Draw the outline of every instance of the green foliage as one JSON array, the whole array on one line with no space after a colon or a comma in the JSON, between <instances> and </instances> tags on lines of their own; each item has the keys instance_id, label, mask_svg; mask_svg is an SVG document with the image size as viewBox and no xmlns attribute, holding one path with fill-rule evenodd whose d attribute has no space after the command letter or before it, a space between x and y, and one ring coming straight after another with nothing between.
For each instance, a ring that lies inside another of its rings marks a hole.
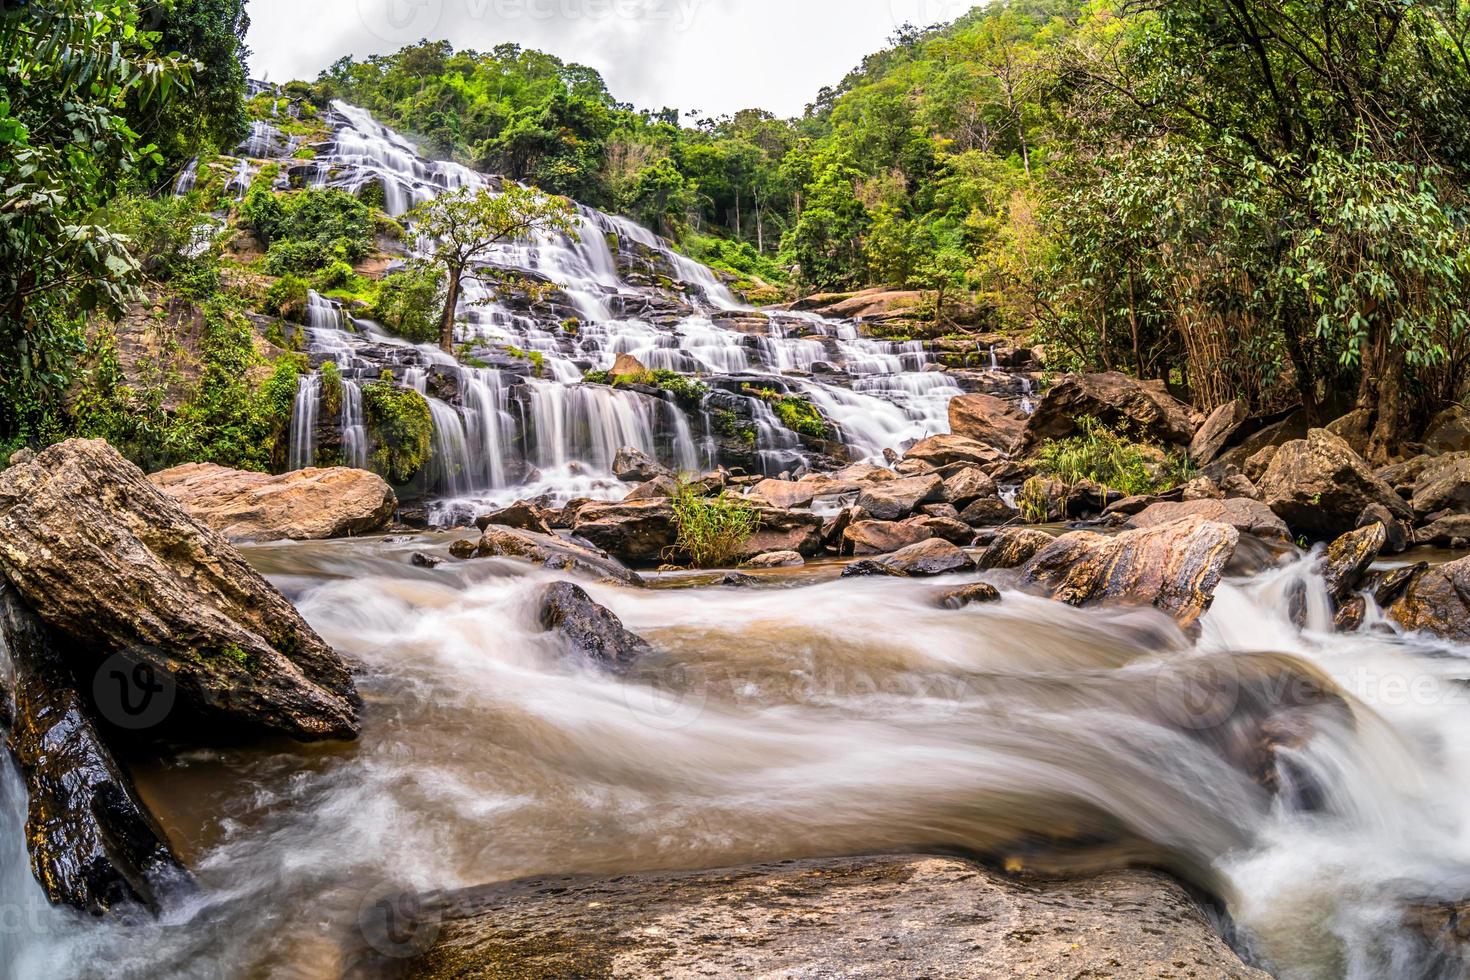
<instances>
[{"instance_id":1,"label":"green foliage","mask_svg":"<svg viewBox=\"0 0 1470 980\"><path fill-rule=\"evenodd\" d=\"M830 438L830 427L826 420L807 397L783 394L771 388L757 389L746 385L745 393L761 399L769 404L776 415L786 427L800 434L819 439Z\"/></svg>"},{"instance_id":2,"label":"green foliage","mask_svg":"<svg viewBox=\"0 0 1470 980\"><path fill-rule=\"evenodd\" d=\"M691 407L697 407L708 393L708 386L697 379L673 371L660 369L625 375L614 378L609 371L590 371L583 376L584 383L618 386L639 386L655 388L669 392L682 404Z\"/></svg>"},{"instance_id":3,"label":"green foliage","mask_svg":"<svg viewBox=\"0 0 1470 980\"><path fill-rule=\"evenodd\" d=\"M1049 491L1049 481L1041 477L1031 477L1022 486L1017 499L1018 508L1023 521L1030 524L1042 524L1052 519L1051 506L1051 495Z\"/></svg>"},{"instance_id":4,"label":"green foliage","mask_svg":"<svg viewBox=\"0 0 1470 980\"><path fill-rule=\"evenodd\" d=\"M362 385L365 421L371 446L370 463L372 469L391 483L400 486L410 484L429 461L432 451L433 426L431 413L427 400L416 391L393 383L391 377Z\"/></svg>"},{"instance_id":5,"label":"green foliage","mask_svg":"<svg viewBox=\"0 0 1470 980\"><path fill-rule=\"evenodd\" d=\"M739 441L750 447L754 447L757 441L758 435L756 427L752 424L743 422L737 414L727 409L721 409L714 412L713 422L715 430L725 437Z\"/></svg>"},{"instance_id":6,"label":"green foliage","mask_svg":"<svg viewBox=\"0 0 1470 980\"><path fill-rule=\"evenodd\" d=\"M204 214L198 192L181 197L152 198L139 195L128 195L114 202L109 208L108 226L129 240L129 250L145 276L157 282L169 284L174 292L196 299L206 299L219 290L219 258L216 240L220 228Z\"/></svg>"},{"instance_id":7,"label":"green foliage","mask_svg":"<svg viewBox=\"0 0 1470 980\"><path fill-rule=\"evenodd\" d=\"M428 343L437 340L445 286L445 274L441 268L423 263L414 263L405 269L388 275L380 282L376 297L367 312L368 317L396 335L416 343Z\"/></svg>"},{"instance_id":8,"label":"green foliage","mask_svg":"<svg viewBox=\"0 0 1470 980\"><path fill-rule=\"evenodd\" d=\"M372 209L352 195L336 189L314 190L284 194L273 191L268 181L256 179L240 208L240 219L255 231L267 246L266 269L271 275L307 274L333 268L338 262L350 266L372 253L375 248L375 216Z\"/></svg>"},{"instance_id":9,"label":"green foliage","mask_svg":"<svg viewBox=\"0 0 1470 980\"><path fill-rule=\"evenodd\" d=\"M306 280L296 275L288 274L279 278L272 284L267 292L263 310L271 315L295 322L302 322L308 308L310 287Z\"/></svg>"},{"instance_id":10,"label":"green foliage","mask_svg":"<svg viewBox=\"0 0 1470 980\"><path fill-rule=\"evenodd\" d=\"M1130 441L1092 417L1084 416L1078 419L1080 434L1063 439L1049 440L1042 443L1033 462L1037 472L1057 479L1070 488L1087 480L1127 495L1160 493L1172 488L1190 476L1189 464L1182 454L1167 454L1155 447Z\"/></svg>"},{"instance_id":11,"label":"green foliage","mask_svg":"<svg viewBox=\"0 0 1470 980\"><path fill-rule=\"evenodd\" d=\"M715 497L705 497L700 488L681 479L678 483L672 500L677 539L672 552L688 556L695 568L716 568L728 566L738 557L748 541L760 529L760 515L758 510L746 501L723 493Z\"/></svg>"}]
</instances>

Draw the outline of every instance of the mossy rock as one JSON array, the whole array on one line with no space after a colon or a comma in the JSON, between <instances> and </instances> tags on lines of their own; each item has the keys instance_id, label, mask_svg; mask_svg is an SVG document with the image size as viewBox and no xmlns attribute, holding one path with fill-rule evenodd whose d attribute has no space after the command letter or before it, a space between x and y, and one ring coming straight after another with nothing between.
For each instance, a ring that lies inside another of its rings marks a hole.
<instances>
[{"instance_id":1,"label":"mossy rock","mask_svg":"<svg viewBox=\"0 0 1470 980\"><path fill-rule=\"evenodd\" d=\"M428 463L432 454L433 421L429 405L423 394L386 380L365 384L362 389L365 420L371 446L370 467L393 485L402 486L412 482Z\"/></svg>"}]
</instances>

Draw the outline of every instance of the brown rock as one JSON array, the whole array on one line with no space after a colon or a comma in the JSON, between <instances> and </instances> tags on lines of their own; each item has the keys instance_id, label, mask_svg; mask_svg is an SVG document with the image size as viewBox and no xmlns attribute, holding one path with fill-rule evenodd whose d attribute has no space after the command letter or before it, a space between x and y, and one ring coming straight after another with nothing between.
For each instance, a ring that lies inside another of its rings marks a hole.
<instances>
[{"instance_id":1,"label":"brown rock","mask_svg":"<svg viewBox=\"0 0 1470 980\"><path fill-rule=\"evenodd\" d=\"M1005 459L1004 453L986 444L958 435L938 435L921 441L906 451L905 460L917 460L935 467L941 467L957 463L992 464Z\"/></svg>"},{"instance_id":2,"label":"brown rock","mask_svg":"<svg viewBox=\"0 0 1470 980\"><path fill-rule=\"evenodd\" d=\"M930 577L973 570L974 562L965 552L955 545L939 538L931 538L905 547L881 558L853 563L844 570L844 577L879 574L901 577Z\"/></svg>"},{"instance_id":3,"label":"brown rock","mask_svg":"<svg viewBox=\"0 0 1470 980\"><path fill-rule=\"evenodd\" d=\"M1389 485L1405 500L1412 498L1414 490L1424 470L1435 458L1427 455L1421 455L1411 459L1384 467L1375 471L1375 475Z\"/></svg>"},{"instance_id":4,"label":"brown rock","mask_svg":"<svg viewBox=\"0 0 1470 980\"><path fill-rule=\"evenodd\" d=\"M1190 408L1170 395L1160 381L1142 382L1117 372L1095 374L1069 374L1048 389L1028 421L1024 442L1025 452L1033 451L1043 440L1069 437L1078 431L1077 418L1091 416L1111 428L1125 430L1131 437L1168 446L1188 446L1196 433Z\"/></svg>"},{"instance_id":5,"label":"brown rock","mask_svg":"<svg viewBox=\"0 0 1470 980\"><path fill-rule=\"evenodd\" d=\"M1328 547L1320 567L1330 595L1339 607L1364 586L1367 574L1387 540L1387 530L1382 523L1373 523L1339 537Z\"/></svg>"},{"instance_id":6,"label":"brown rock","mask_svg":"<svg viewBox=\"0 0 1470 980\"><path fill-rule=\"evenodd\" d=\"M1205 422L1195 434L1189 446L1189 455L1196 465L1203 467L1215 461L1247 423L1249 414L1244 403L1236 400L1217 407L1208 417Z\"/></svg>"},{"instance_id":7,"label":"brown rock","mask_svg":"<svg viewBox=\"0 0 1470 980\"><path fill-rule=\"evenodd\" d=\"M1242 474L1254 484L1258 485L1260 480L1264 476L1278 452L1280 447L1276 445L1268 445L1246 459L1242 468Z\"/></svg>"},{"instance_id":8,"label":"brown rock","mask_svg":"<svg viewBox=\"0 0 1470 980\"><path fill-rule=\"evenodd\" d=\"M1155 871L1118 871L1058 881L1017 879L950 857L884 856L798 861L704 872L661 872L605 878L563 876L492 885L423 902L432 930L412 921L403 923L404 932L438 937L406 971L420 980L446 980L451 977L657 977L676 980L710 977L958 977L1051 980L1061 977L1189 977L1193 980L1270 980L1267 974L1244 965L1211 927L1207 918L1182 887Z\"/></svg>"},{"instance_id":9,"label":"brown rock","mask_svg":"<svg viewBox=\"0 0 1470 980\"><path fill-rule=\"evenodd\" d=\"M212 464L190 464L152 474L148 480L181 505L187 513L233 542L263 542L283 540L320 540L372 533L385 527L398 505L393 489L377 474L348 468L308 469L278 476L230 469Z\"/></svg>"},{"instance_id":10,"label":"brown rock","mask_svg":"<svg viewBox=\"0 0 1470 980\"><path fill-rule=\"evenodd\" d=\"M1125 532L1112 538L1086 531L1064 534L1034 556L1023 568L1022 583L1042 589L1059 601L1078 606L1109 601L1149 603L1173 616L1182 627L1191 627L1212 603L1214 592L1238 546L1239 532L1232 526L1192 517L1169 524Z\"/></svg>"},{"instance_id":11,"label":"brown rock","mask_svg":"<svg viewBox=\"0 0 1470 980\"><path fill-rule=\"evenodd\" d=\"M630 353L619 353L616 359L614 366L609 372L610 379L619 380L625 378L636 378L649 374L649 369Z\"/></svg>"},{"instance_id":12,"label":"brown rock","mask_svg":"<svg viewBox=\"0 0 1470 980\"><path fill-rule=\"evenodd\" d=\"M1412 580L1402 597L1388 609L1388 616L1406 630L1423 630L1447 639L1463 642L1470 641L1470 557L1431 568Z\"/></svg>"},{"instance_id":13,"label":"brown rock","mask_svg":"<svg viewBox=\"0 0 1470 980\"><path fill-rule=\"evenodd\" d=\"M1223 499L1225 495L1219 486L1210 477L1202 476L1188 482L1182 489L1182 499L1186 501L1217 500Z\"/></svg>"},{"instance_id":14,"label":"brown rock","mask_svg":"<svg viewBox=\"0 0 1470 980\"><path fill-rule=\"evenodd\" d=\"M662 476L672 477L673 473L645 453L635 448L623 447L615 454L613 465L613 474L619 480L632 483L645 483Z\"/></svg>"},{"instance_id":15,"label":"brown rock","mask_svg":"<svg viewBox=\"0 0 1470 980\"><path fill-rule=\"evenodd\" d=\"M1154 503L1127 521L1126 526L1136 529L1158 527L1191 517L1230 525L1240 531L1263 539L1287 542L1292 540L1286 524L1263 503L1246 498L1233 498L1224 500L1202 500Z\"/></svg>"},{"instance_id":16,"label":"brown rock","mask_svg":"<svg viewBox=\"0 0 1470 980\"><path fill-rule=\"evenodd\" d=\"M824 546L824 529L826 525L824 518L807 512L762 508L759 513L760 528L745 544L738 557L744 560L769 552L791 551L808 558L819 556Z\"/></svg>"},{"instance_id":17,"label":"brown rock","mask_svg":"<svg viewBox=\"0 0 1470 980\"><path fill-rule=\"evenodd\" d=\"M1373 414L1365 409L1358 409L1334 420L1325 426L1326 430L1339 437L1351 447L1354 452L1361 456L1366 453L1373 423Z\"/></svg>"},{"instance_id":18,"label":"brown rock","mask_svg":"<svg viewBox=\"0 0 1470 980\"><path fill-rule=\"evenodd\" d=\"M1459 452L1470 452L1470 411L1459 405L1454 405L1435 416L1427 428L1423 440L1425 451L1431 455Z\"/></svg>"},{"instance_id":19,"label":"brown rock","mask_svg":"<svg viewBox=\"0 0 1470 980\"><path fill-rule=\"evenodd\" d=\"M543 629L557 632L576 652L598 664L616 671L624 670L654 651L643 638L627 630L618 617L609 610L593 601L583 589L571 583L559 582L546 587L541 593L539 618Z\"/></svg>"},{"instance_id":20,"label":"brown rock","mask_svg":"<svg viewBox=\"0 0 1470 980\"><path fill-rule=\"evenodd\" d=\"M545 534L508 527L490 525L478 541L455 541L450 550L453 557L464 560L494 558L518 559L562 571L576 571L594 578L636 587L645 584L642 578L605 553L552 534Z\"/></svg>"},{"instance_id":21,"label":"brown rock","mask_svg":"<svg viewBox=\"0 0 1470 980\"><path fill-rule=\"evenodd\" d=\"M1470 514L1450 514L1422 527L1413 532L1413 540L1416 545L1441 547L1456 549L1470 547Z\"/></svg>"},{"instance_id":22,"label":"brown rock","mask_svg":"<svg viewBox=\"0 0 1470 980\"><path fill-rule=\"evenodd\" d=\"M672 477L664 476L659 476L636 487L623 498L625 502L656 499L671 499L678 493L678 485Z\"/></svg>"},{"instance_id":23,"label":"brown rock","mask_svg":"<svg viewBox=\"0 0 1470 980\"><path fill-rule=\"evenodd\" d=\"M937 537L959 546L964 547L971 545L975 540L976 532L973 527L957 519L928 516L911 518L909 523L926 528Z\"/></svg>"},{"instance_id":24,"label":"brown rock","mask_svg":"<svg viewBox=\"0 0 1470 980\"><path fill-rule=\"evenodd\" d=\"M766 503L777 508L786 509L809 507L822 488L822 484L815 481L795 482L766 479L752 487L749 495L760 499Z\"/></svg>"},{"instance_id":25,"label":"brown rock","mask_svg":"<svg viewBox=\"0 0 1470 980\"><path fill-rule=\"evenodd\" d=\"M805 560L801 554L793 551L766 552L744 563L746 567L760 569L770 569L805 566Z\"/></svg>"},{"instance_id":26,"label":"brown rock","mask_svg":"<svg viewBox=\"0 0 1470 980\"><path fill-rule=\"evenodd\" d=\"M1000 532L976 561L979 569L1011 569L1023 566L1039 552L1053 543L1056 539L1046 532L1032 528L1012 528Z\"/></svg>"},{"instance_id":27,"label":"brown rock","mask_svg":"<svg viewBox=\"0 0 1470 980\"><path fill-rule=\"evenodd\" d=\"M843 551L856 556L885 554L897 551L904 547L933 538L933 532L919 525L877 521L857 521L847 528L843 536Z\"/></svg>"},{"instance_id":28,"label":"brown rock","mask_svg":"<svg viewBox=\"0 0 1470 980\"><path fill-rule=\"evenodd\" d=\"M940 597L939 604L945 608L957 610L976 604L993 603L1001 600L1001 595L997 587L984 583L976 583L957 590L949 591Z\"/></svg>"},{"instance_id":29,"label":"brown rock","mask_svg":"<svg viewBox=\"0 0 1470 980\"><path fill-rule=\"evenodd\" d=\"M864 463L850 465L831 474L830 478L834 481L841 482L886 482L897 478L896 474L891 470L885 467Z\"/></svg>"},{"instance_id":30,"label":"brown rock","mask_svg":"<svg viewBox=\"0 0 1470 980\"><path fill-rule=\"evenodd\" d=\"M636 565L658 565L664 563L666 555L675 545L677 538L672 503L667 499L657 499L616 503L590 503L579 509L573 528L574 534L625 563Z\"/></svg>"},{"instance_id":31,"label":"brown rock","mask_svg":"<svg viewBox=\"0 0 1470 980\"><path fill-rule=\"evenodd\" d=\"M73 666L86 671L111 654L172 681L181 713L214 724L219 735L234 729L277 732L302 740L352 738L357 734L359 701L346 664L305 622L287 600L248 565L223 537L193 519L105 442L73 440L46 449L31 463L0 472L0 570L44 622L79 643Z\"/></svg>"},{"instance_id":32,"label":"brown rock","mask_svg":"<svg viewBox=\"0 0 1470 980\"><path fill-rule=\"evenodd\" d=\"M1243 474L1237 473L1225 478L1220 484L1220 488L1227 499L1239 498L1259 501L1263 498L1261 492L1250 479Z\"/></svg>"},{"instance_id":33,"label":"brown rock","mask_svg":"<svg viewBox=\"0 0 1470 980\"><path fill-rule=\"evenodd\" d=\"M960 520L973 527L995 527L1007 524L1018 519L1020 513L998 497L978 499L966 507L960 516Z\"/></svg>"},{"instance_id":34,"label":"brown rock","mask_svg":"<svg viewBox=\"0 0 1470 980\"><path fill-rule=\"evenodd\" d=\"M1424 464L1415 484L1411 503L1415 513L1422 518L1445 511L1462 512L1470 511L1470 452L1456 452L1437 457Z\"/></svg>"},{"instance_id":35,"label":"brown rock","mask_svg":"<svg viewBox=\"0 0 1470 980\"><path fill-rule=\"evenodd\" d=\"M539 507L529 502L521 501L510 506L479 517L475 522L476 527L483 532L491 526L499 526L523 530L550 536L552 531L545 512Z\"/></svg>"},{"instance_id":36,"label":"brown rock","mask_svg":"<svg viewBox=\"0 0 1470 980\"><path fill-rule=\"evenodd\" d=\"M1406 524L1398 520L1382 504L1370 504L1358 518L1357 527L1362 528L1374 524L1381 524L1385 529L1385 541L1381 549L1384 553L1397 554L1404 552L1413 542L1413 530Z\"/></svg>"},{"instance_id":37,"label":"brown rock","mask_svg":"<svg viewBox=\"0 0 1470 980\"><path fill-rule=\"evenodd\" d=\"M979 498L994 497L998 491L994 480L977 467L967 466L945 479L942 493L945 501L962 509Z\"/></svg>"},{"instance_id":38,"label":"brown rock","mask_svg":"<svg viewBox=\"0 0 1470 980\"><path fill-rule=\"evenodd\" d=\"M1259 485L1265 502L1294 532L1325 538L1335 537L1354 528L1358 517L1369 504L1379 503L1396 515L1408 517L1408 508L1392 489L1374 474L1363 459L1338 437L1322 429L1313 429L1306 439L1287 443L1277 451Z\"/></svg>"},{"instance_id":39,"label":"brown rock","mask_svg":"<svg viewBox=\"0 0 1470 980\"><path fill-rule=\"evenodd\" d=\"M938 502L943 492L944 482L938 475L928 475L875 484L864 490L857 500L857 505L873 518L882 521L894 521L909 516L923 503Z\"/></svg>"},{"instance_id":40,"label":"brown rock","mask_svg":"<svg viewBox=\"0 0 1470 980\"><path fill-rule=\"evenodd\" d=\"M948 407L949 420L952 433L1004 451L1010 451L1024 435L1026 423L1005 400L986 394L978 393L959 396L952 399Z\"/></svg>"}]
</instances>

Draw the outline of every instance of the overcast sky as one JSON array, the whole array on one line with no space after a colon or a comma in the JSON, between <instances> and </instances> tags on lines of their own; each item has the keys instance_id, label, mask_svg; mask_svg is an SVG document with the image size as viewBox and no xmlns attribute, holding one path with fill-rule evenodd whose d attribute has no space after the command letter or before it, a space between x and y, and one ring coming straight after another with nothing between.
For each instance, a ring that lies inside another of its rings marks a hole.
<instances>
[{"instance_id":1,"label":"overcast sky","mask_svg":"<svg viewBox=\"0 0 1470 980\"><path fill-rule=\"evenodd\" d=\"M975 0L249 0L251 76L278 82L313 77L344 53L359 57L392 52L423 37L448 39L456 48L488 49L506 41L537 48L600 70L615 98L643 108L673 107L716 115L756 106L787 116L799 114L822 86L835 84L868 53L879 49L899 25L907 22L923 26L952 20L970 9Z\"/></svg>"}]
</instances>

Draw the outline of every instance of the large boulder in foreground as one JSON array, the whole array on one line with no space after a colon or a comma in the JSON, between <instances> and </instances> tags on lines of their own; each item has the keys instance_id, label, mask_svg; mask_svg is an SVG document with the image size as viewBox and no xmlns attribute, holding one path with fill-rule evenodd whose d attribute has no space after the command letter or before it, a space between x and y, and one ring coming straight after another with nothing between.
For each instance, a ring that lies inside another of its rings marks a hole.
<instances>
[{"instance_id":1,"label":"large boulder in foreground","mask_svg":"<svg viewBox=\"0 0 1470 980\"><path fill-rule=\"evenodd\" d=\"M31 462L0 473L0 571L46 624L78 643L72 667L87 675L112 654L128 665L145 667L174 685L178 708L221 729L274 732L307 741L356 737L360 704L346 663L306 623L288 601L247 563L223 537L196 521L105 442L73 440L47 448Z\"/></svg>"},{"instance_id":2,"label":"large boulder in foreground","mask_svg":"<svg viewBox=\"0 0 1470 980\"><path fill-rule=\"evenodd\" d=\"M1067 881L1015 879L956 858L900 855L802 861L702 872L661 872L600 879L568 876L518 881L424 899L426 923L401 922L404 934L436 937L405 971L420 980L478 976L539 978L586 977L1156 977L1188 976L1194 980L1269 980L1268 975L1243 965L1183 888L1155 871L1118 871ZM368 972L385 964L363 962Z\"/></svg>"},{"instance_id":3,"label":"large boulder in foreground","mask_svg":"<svg viewBox=\"0 0 1470 980\"><path fill-rule=\"evenodd\" d=\"M1112 537L1085 531L1064 534L1035 554L1022 568L1022 585L1040 589L1059 601L1078 606L1110 601L1152 605L1171 615L1185 629L1195 624L1213 602L1214 592L1235 553L1240 533L1232 526L1191 517L1175 523L1121 533Z\"/></svg>"},{"instance_id":4,"label":"large boulder in foreground","mask_svg":"<svg viewBox=\"0 0 1470 980\"><path fill-rule=\"evenodd\" d=\"M25 833L33 874L52 903L99 915L145 908L156 912L165 896L191 885L191 879L139 797L131 781L101 739L91 708L75 688L75 679L58 650L53 633L31 613L12 588L0 582L0 650L8 651L14 689L3 711L11 717L7 745L27 786L28 808Z\"/></svg>"},{"instance_id":5,"label":"large boulder in foreground","mask_svg":"<svg viewBox=\"0 0 1470 980\"><path fill-rule=\"evenodd\" d=\"M1277 450L1258 484L1266 504L1296 533L1324 539L1332 539L1356 528L1359 517L1369 505L1380 504L1397 518L1407 520L1413 518L1409 507L1344 440L1324 429L1312 429L1305 439L1288 442Z\"/></svg>"},{"instance_id":6,"label":"large boulder in foreground","mask_svg":"<svg viewBox=\"0 0 1470 980\"><path fill-rule=\"evenodd\" d=\"M1069 437L1078 431L1078 418L1089 415L1112 428L1126 432L1130 437L1169 446L1188 446L1196 432L1190 407L1171 396L1161 382L1136 380L1118 372L1066 375L1046 392L1027 424L1023 448L1029 452L1045 440Z\"/></svg>"},{"instance_id":7,"label":"large boulder in foreground","mask_svg":"<svg viewBox=\"0 0 1470 980\"><path fill-rule=\"evenodd\" d=\"M1190 517L1199 517L1205 520L1231 525L1243 533L1249 533L1266 540L1291 542L1291 535L1284 521L1262 502L1247 498L1201 499L1181 501L1165 501L1151 504L1126 522L1128 528L1139 529L1160 526Z\"/></svg>"},{"instance_id":8,"label":"large boulder in foreground","mask_svg":"<svg viewBox=\"0 0 1470 980\"><path fill-rule=\"evenodd\" d=\"M284 540L320 540L366 534L383 529L397 508L397 498L388 483L374 473L349 468L306 469L278 476L235 470L208 463L190 464L152 474L148 479L181 505L187 513L233 542L266 542Z\"/></svg>"},{"instance_id":9,"label":"large boulder in foreground","mask_svg":"<svg viewBox=\"0 0 1470 980\"><path fill-rule=\"evenodd\" d=\"M948 416L952 433L1005 451L1013 449L1023 436L1027 422L1016 413L1010 404L1001 398L982 393L975 393L954 397L948 404Z\"/></svg>"}]
</instances>

